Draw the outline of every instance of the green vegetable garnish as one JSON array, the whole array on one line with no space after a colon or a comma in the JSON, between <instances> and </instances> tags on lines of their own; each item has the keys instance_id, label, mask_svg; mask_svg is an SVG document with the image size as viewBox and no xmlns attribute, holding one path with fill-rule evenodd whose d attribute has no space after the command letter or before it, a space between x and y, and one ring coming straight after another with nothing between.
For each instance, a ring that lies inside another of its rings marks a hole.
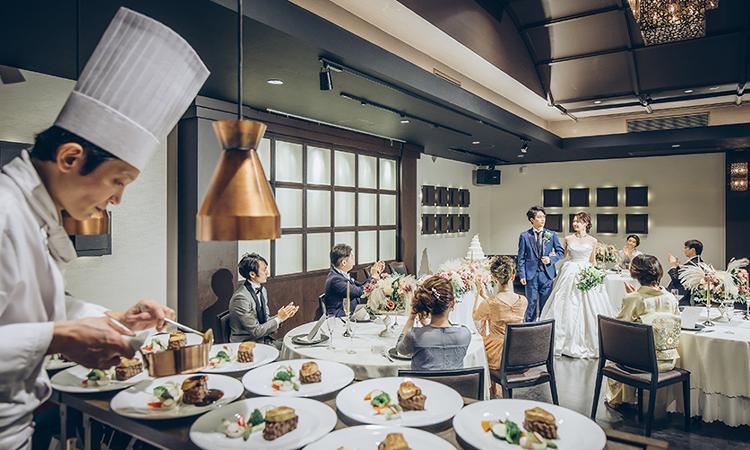
<instances>
[{"instance_id":1,"label":"green vegetable garnish","mask_svg":"<svg viewBox=\"0 0 750 450\"><path fill-rule=\"evenodd\" d=\"M510 420L505 420L506 434L506 440L508 443L518 445L520 441L521 435L521 431L517 424Z\"/></svg>"},{"instance_id":2,"label":"green vegetable garnish","mask_svg":"<svg viewBox=\"0 0 750 450\"><path fill-rule=\"evenodd\" d=\"M91 381L101 380L102 379L106 378L106 375L102 370L98 369L92 369L87 375L87 379Z\"/></svg>"},{"instance_id":3,"label":"green vegetable garnish","mask_svg":"<svg viewBox=\"0 0 750 450\"><path fill-rule=\"evenodd\" d=\"M228 362L231 361L231 358L224 350L220 351L216 354L215 358L219 358L224 360Z\"/></svg>"},{"instance_id":4,"label":"green vegetable garnish","mask_svg":"<svg viewBox=\"0 0 750 450\"><path fill-rule=\"evenodd\" d=\"M283 381L288 381L292 379L293 375L293 374L284 370L280 371L276 374L275 379Z\"/></svg>"},{"instance_id":5,"label":"green vegetable garnish","mask_svg":"<svg viewBox=\"0 0 750 450\"><path fill-rule=\"evenodd\" d=\"M156 398L158 398L163 401L164 400L171 399L173 398L168 389L164 386L158 386L153 389L153 393Z\"/></svg>"},{"instance_id":6,"label":"green vegetable garnish","mask_svg":"<svg viewBox=\"0 0 750 450\"><path fill-rule=\"evenodd\" d=\"M251 435L253 431L252 426L246 426L242 436L244 441L247 441Z\"/></svg>"},{"instance_id":7,"label":"green vegetable garnish","mask_svg":"<svg viewBox=\"0 0 750 450\"><path fill-rule=\"evenodd\" d=\"M383 392L372 398L371 402L372 406L380 407L385 406L389 404L391 400L389 395L387 393Z\"/></svg>"},{"instance_id":8,"label":"green vegetable garnish","mask_svg":"<svg viewBox=\"0 0 750 450\"><path fill-rule=\"evenodd\" d=\"M552 449L556 449L558 448L557 445L553 442L549 440L546 440L547 446L547 447Z\"/></svg>"},{"instance_id":9,"label":"green vegetable garnish","mask_svg":"<svg viewBox=\"0 0 750 450\"><path fill-rule=\"evenodd\" d=\"M256 426L266 421L263 415L259 409L254 409L249 418L248 421L251 426Z\"/></svg>"}]
</instances>

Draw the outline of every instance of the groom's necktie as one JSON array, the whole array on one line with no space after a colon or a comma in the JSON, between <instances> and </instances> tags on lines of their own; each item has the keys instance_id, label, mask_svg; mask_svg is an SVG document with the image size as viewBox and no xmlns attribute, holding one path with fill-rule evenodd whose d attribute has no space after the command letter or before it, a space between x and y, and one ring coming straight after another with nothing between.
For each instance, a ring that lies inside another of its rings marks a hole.
<instances>
[{"instance_id":1,"label":"groom's necktie","mask_svg":"<svg viewBox=\"0 0 750 450\"><path fill-rule=\"evenodd\" d=\"M541 231L537 231L535 230L536 245L540 255L542 255L543 251L542 240L542 233Z\"/></svg>"}]
</instances>

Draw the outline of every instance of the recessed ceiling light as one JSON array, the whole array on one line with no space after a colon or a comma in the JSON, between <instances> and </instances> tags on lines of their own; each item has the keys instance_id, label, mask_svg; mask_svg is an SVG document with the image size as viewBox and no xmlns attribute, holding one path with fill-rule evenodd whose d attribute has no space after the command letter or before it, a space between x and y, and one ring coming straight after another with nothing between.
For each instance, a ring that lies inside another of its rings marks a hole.
<instances>
[{"instance_id":1,"label":"recessed ceiling light","mask_svg":"<svg viewBox=\"0 0 750 450\"><path fill-rule=\"evenodd\" d=\"M401 124L406 124L410 123L409 119L403 118L399 120Z\"/></svg>"},{"instance_id":2,"label":"recessed ceiling light","mask_svg":"<svg viewBox=\"0 0 750 450\"><path fill-rule=\"evenodd\" d=\"M710 90L718 90L719 88L719 86L713 86L708 89Z\"/></svg>"},{"instance_id":3,"label":"recessed ceiling light","mask_svg":"<svg viewBox=\"0 0 750 450\"><path fill-rule=\"evenodd\" d=\"M473 146L474 145L476 145L480 144L480 141L472 141Z\"/></svg>"},{"instance_id":4,"label":"recessed ceiling light","mask_svg":"<svg viewBox=\"0 0 750 450\"><path fill-rule=\"evenodd\" d=\"M678 148L682 145L678 144L674 144L673 143L672 148Z\"/></svg>"},{"instance_id":5,"label":"recessed ceiling light","mask_svg":"<svg viewBox=\"0 0 750 450\"><path fill-rule=\"evenodd\" d=\"M267 82L268 84L275 85L282 85L284 84L283 80L279 79L268 79Z\"/></svg>"},{"instance_id":6,"label":"recessed ceiling light","mask_svg":"<svg viewBox=\"0 0 750 450\"><path fill-rule=\"evenodd\" d=\"M518 158L522 158L526 156L523 154L518 154L517 156Z\"/></svg>"},{"instance_id":7,"label":"recessed ceiling light","mask_svg":"<svg viewBox=\"0 0 750 450\"><path fill-rule=\"evenodd\" d=\"M602 103L602 101L600 100L595 100L593 103L596 105L598 105Z\"/></svg>"},{"instance_id":8,"label":"recessed ceiling light","mask_svg":"<svg viewBox=\"0 0 750 450\"><path fill-rule=\"evenodd\" d=\"M694 92L694 90L692 89L687 89L683 91L685 92L683 93L689 94Z\"/></svg>"}]
</instances>

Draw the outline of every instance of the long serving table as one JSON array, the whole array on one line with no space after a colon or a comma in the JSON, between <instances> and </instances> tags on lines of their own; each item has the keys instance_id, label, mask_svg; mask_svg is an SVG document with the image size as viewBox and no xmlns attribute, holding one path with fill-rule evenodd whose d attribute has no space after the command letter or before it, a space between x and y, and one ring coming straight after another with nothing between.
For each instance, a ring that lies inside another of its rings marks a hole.
<instances>
[{"instance_id":1,"label":"long serving table","mask_svg":"<svg viewBox=\"0 0 750 450\"><path fill-rule=\"evenodd\" d=\"M189 439L189 429L197 417L163 421L148 421L132 419L118 415L110 409L109 404L116 392L80 395L55 391L51 399L61 407L61 442L66 442L67 420L69 409L79 410L83 414L84 435L83 450L98 448L93 444L92 422L101 423L160 449L199 450ZM607 437L607 450L659 449L665 449L669 447L666 442L614 430L605 430ZM449 422L440 427L428 429L433 433L449 442L458 449L473 449L459 438ZM345 428L352 425L338 413L338 420L335 429ZM319 399L336 411L335 396ZM468 405L476 401L464 397L464 404Z\"/></svg>"}]
</instances>

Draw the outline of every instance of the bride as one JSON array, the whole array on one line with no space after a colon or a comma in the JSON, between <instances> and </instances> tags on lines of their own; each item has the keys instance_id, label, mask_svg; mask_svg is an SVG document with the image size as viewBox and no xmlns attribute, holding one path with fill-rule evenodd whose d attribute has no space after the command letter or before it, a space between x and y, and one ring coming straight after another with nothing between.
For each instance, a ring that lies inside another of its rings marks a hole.
<instances>
[{"instance_id":1,"label":"bride","mask_svg":"<svg viewBox=\"0 0 750 450\"><path fill-rule=\"evenodd\" d=\"M581 358L598 358L598 338L597 315L601 314L610 317L615 317L617 313L602 284L584 292L576 287L576 278L579 271L594 264L595 251L597 240L588 234L592 226L590 214L581 212L574 216L572 225L575 234L566 236L563 243L566 256L549 298L542 311L540 320L555 319L555 354Z\"/></svg>"}]
</instances>

